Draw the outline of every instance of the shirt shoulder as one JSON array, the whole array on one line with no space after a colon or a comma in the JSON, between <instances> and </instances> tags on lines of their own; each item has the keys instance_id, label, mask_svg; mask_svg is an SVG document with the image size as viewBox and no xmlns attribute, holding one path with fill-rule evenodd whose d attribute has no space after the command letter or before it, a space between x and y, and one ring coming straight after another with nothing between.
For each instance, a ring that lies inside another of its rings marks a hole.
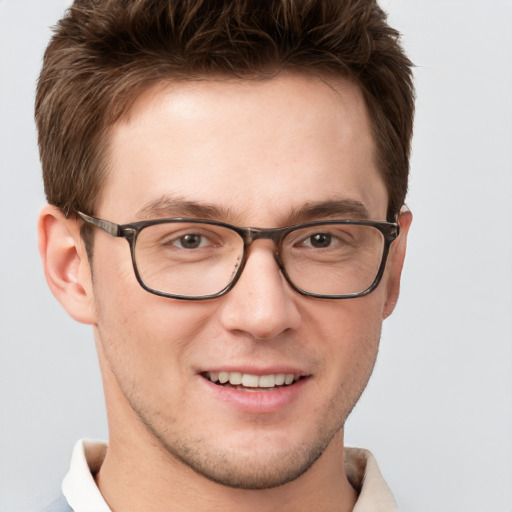
<instances>
[{"instance_id":1,"label":"shirt shoulder","mask_svg":"<svg viewBox=\"0 0 512 512\"><path fill-rule=\"evenodd\" d=\"M69 505L65 497L62 495L60 497L45 508L38 512L73 512L72 508Z\"/></svg>"}]
</instances>

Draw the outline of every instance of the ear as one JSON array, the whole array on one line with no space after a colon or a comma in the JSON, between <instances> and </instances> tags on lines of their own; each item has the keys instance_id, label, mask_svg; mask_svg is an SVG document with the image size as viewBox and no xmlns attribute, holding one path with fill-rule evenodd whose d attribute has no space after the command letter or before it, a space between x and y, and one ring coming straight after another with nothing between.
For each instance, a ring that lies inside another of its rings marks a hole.
<instances>
[{"instance_id":1,"label":"ear","mask_svg":"<svg viewBox=\"0 0 512 512\"><path fill-rule=\"evenodd\" d=\"M405 205L401 210L398 220L400 228L400 233L398 237L392 244L387 264L388 279L387 282L387 295L385 304L383 310L383 319L387 318L393 311L397 303L400 289L400 280L406 252L407 239L408 233L412 220L412 213Z\"/></svg>"},{"instance_id":2,"label":"ear","mask_svg":"<svg viewBox=\"0 0 512 512\"><path fill-rule=\"evenodd\" d=\"M95 320L92 281L90 268L84 245L80 235L80 222L73 218L66 218L59 209L48 204L41 210L38 223L39 249L47 282L53 294L71 317L79 322L87 324L95 324Z\"/></svg>"}]
</instances>

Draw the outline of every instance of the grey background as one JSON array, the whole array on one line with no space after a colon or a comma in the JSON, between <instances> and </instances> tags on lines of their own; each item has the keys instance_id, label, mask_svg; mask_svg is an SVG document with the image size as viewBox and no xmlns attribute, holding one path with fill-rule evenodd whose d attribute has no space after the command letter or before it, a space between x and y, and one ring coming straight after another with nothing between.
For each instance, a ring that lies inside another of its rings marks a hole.
<instances>
[{"instance_id":1,"label":"grey background","mask_svg":"<svg viewBox=\"0 0 512 512\"><path fill-rule=\"evenodd\" d=\"M418 103L409 204L415 214L401 299L395 314L385 325L380 356L369 387L347 424L346 444L368 447L374 452L403 512L512 512L512 14L511 0L388 0L381 3L389 11L391 22L403 32L403 41L416 66ZM90 329L70 320L46 288L37 252L36 227L37 212L44 203L32 113L35 82L50 29L70 2L62 0L0 0L0 465L0 511L27 511L52 499L67 469L73 443L82 436L105 438L107 434L100 379Z\"/></svg>"}]
</instances>

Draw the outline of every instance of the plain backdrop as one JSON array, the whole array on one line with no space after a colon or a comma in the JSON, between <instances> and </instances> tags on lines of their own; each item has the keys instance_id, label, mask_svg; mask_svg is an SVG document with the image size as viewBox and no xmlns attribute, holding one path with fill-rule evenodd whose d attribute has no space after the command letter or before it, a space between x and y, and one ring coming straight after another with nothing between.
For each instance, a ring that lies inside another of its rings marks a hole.
<instances>
[{"instance_id":1,"label":"plain backdrop","mask_svg":"<svg viewBox=\"0 0 512 512\"><path fill-rule=\"evenodd\" d=\"M385 324L378 364L368 388L347 424L346 443L372 449L403 512L512 512L512 2L508 0L383 0L392 22L403 34L403 43L416 65L417 113L408 203L414 214L401 298L395 314ZM80 437L107 438L102 392L90 329L70 320L46 288L37 251L36 217L44 201L32 111L35 84L50 29L70 2L62 0L0 0L0 461L0 511L27 512L52 500L66 471L73 443Z\"/></svg>"}]
</instances>

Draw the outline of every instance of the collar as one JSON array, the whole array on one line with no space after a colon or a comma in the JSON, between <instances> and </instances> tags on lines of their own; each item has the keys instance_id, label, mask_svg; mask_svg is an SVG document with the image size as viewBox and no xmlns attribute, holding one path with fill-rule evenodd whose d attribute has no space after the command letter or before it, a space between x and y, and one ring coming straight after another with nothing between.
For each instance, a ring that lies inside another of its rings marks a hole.
<instances>
[{"instance_id":1,"label":"collar","mask_svg":"<svg viewBox=\"0 0 512 512\"><path fill-rule=\"evenodd\" d=\"M95 483L94 476L99 470L104 459L107 449L107 444L101 441L81 440L76 443L73 451L70 468L62 484L63 493L74 512L111 512ZM383 479L375 459L369 451L358 448L345 448L345 467L349 481L360 495L352 512L397 512L396 504L389 488Z\"/></svg>"},{"instance_id":2,"label":"collar","mask_svg":"<svg viewBox=\"0 0 512 512\"><path fill-rule=\"evenodd\" d=\"M73 450L71 461L70 468L62 483L62 489L63 493L74 512L112 512L109 508L95 483L94 476L99 470L106 454L107 444L103 442L83 439L77 442Z\"/></svg>"},{"instance_id":3,"label":"collar","mask_svg":"<svg viewBox=\"0 0 512 512\"><path fill-rule=\"evenodd\" d=\"M397 506L393 496L380 471L376 461L372 454L367 450L356 448L345 447L345 468L348 480L359 494L353 512L398 512Z\"/></svg>"}]
</instances>

